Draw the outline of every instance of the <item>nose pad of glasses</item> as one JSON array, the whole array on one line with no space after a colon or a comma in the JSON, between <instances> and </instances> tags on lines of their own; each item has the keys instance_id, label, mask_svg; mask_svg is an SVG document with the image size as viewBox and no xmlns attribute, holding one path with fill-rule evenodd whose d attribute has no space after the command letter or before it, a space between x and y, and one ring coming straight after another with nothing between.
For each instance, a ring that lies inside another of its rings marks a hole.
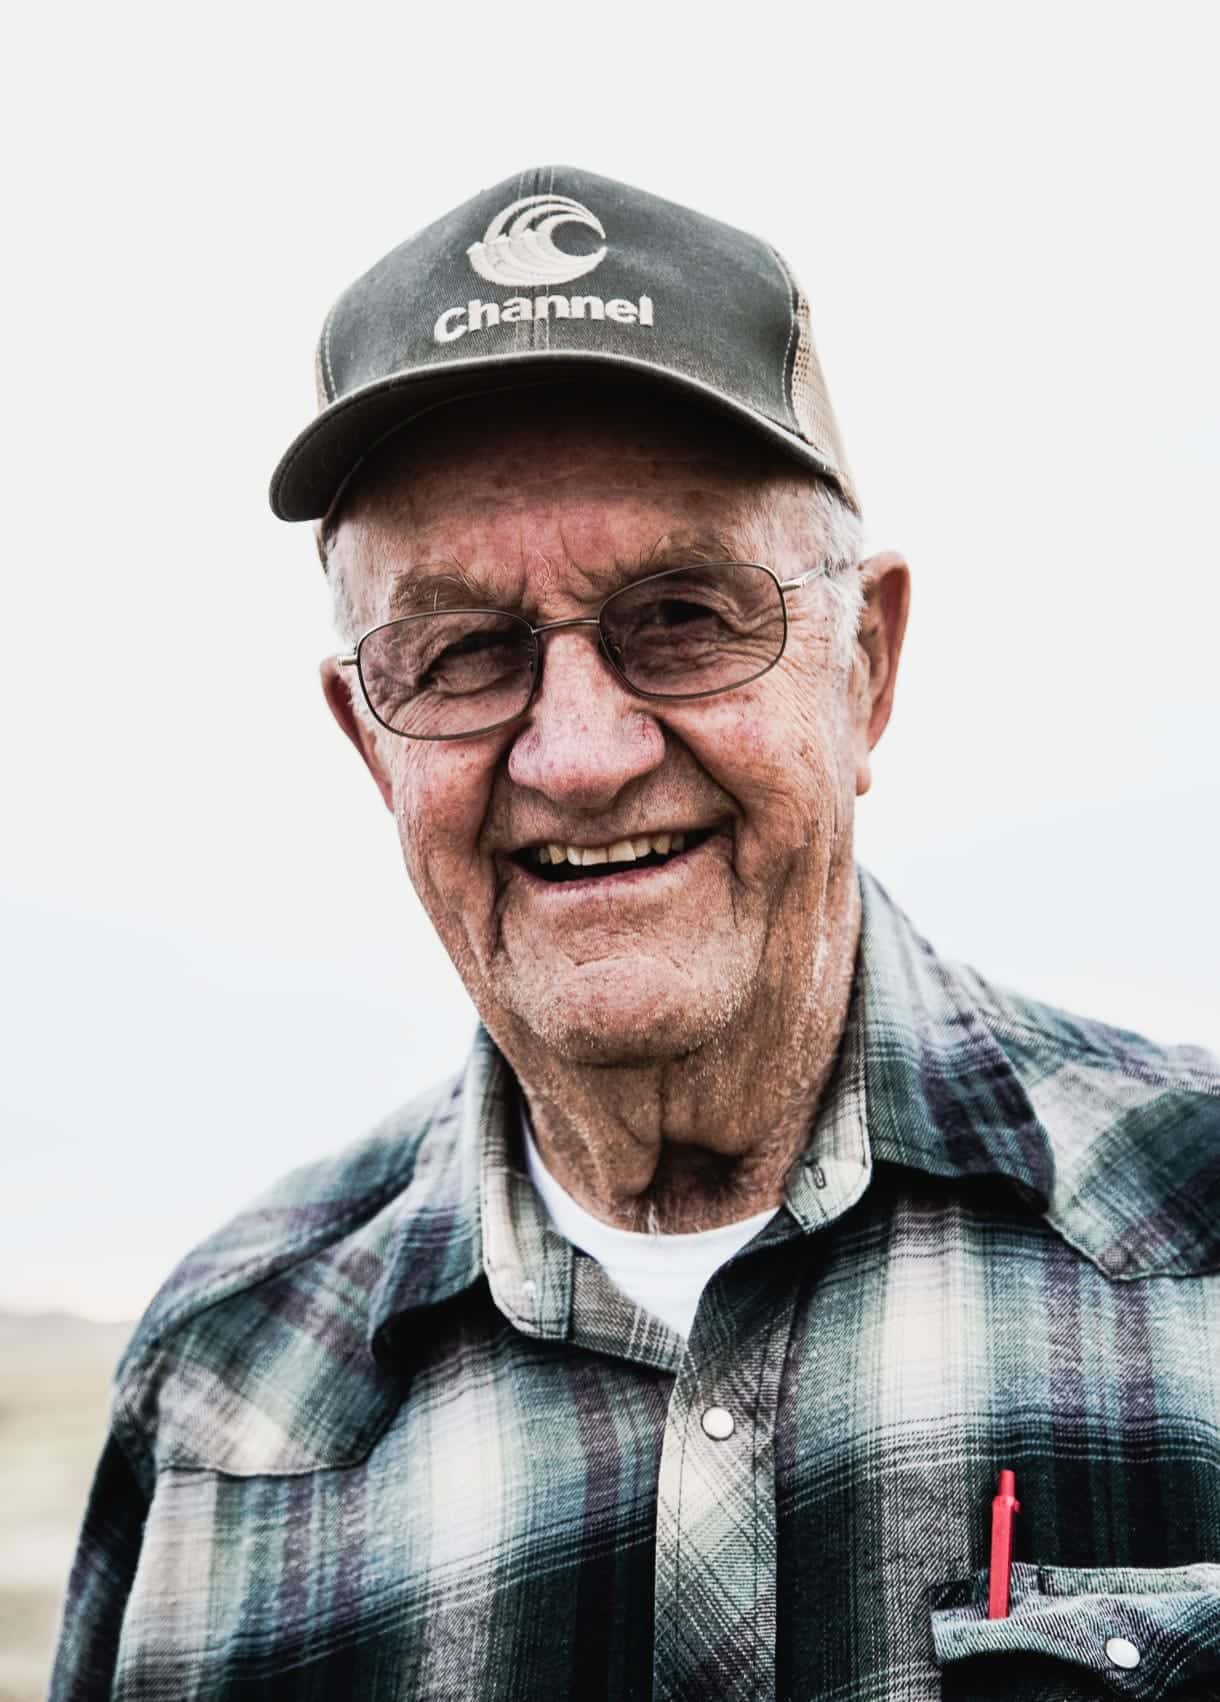
<instances>
[{"instance_id":1,"label":"nose pad of glasses","mask_svg":"<svg viewBox=\"0 0 1220 1702\"><path fill-rule=\"evenodd\" d=\"M607 659L615 669L621 671L623 664L624 653L621 645L614 639L608 636L603 632L600 636L600 646Z\"/></svg>"}]
</instances>

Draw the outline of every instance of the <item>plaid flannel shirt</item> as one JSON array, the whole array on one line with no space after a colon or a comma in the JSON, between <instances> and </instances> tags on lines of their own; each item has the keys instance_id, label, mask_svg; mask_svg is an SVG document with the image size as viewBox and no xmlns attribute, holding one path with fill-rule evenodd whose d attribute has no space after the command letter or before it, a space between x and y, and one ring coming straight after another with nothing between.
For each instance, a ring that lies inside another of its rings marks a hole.
<instances>
[{"instance_id":1,"label":"plaid flannel shirt","mask_svg":"<svg viewBox=\"0 0 1220 1702\"><path fill-rule=\"evenodd\" d=\"M850 1011L834 1073L780 1213L705 1289L688 1347L551 1230L522 1166L512 1072L483 1033L461 1078L397 1113L359 1146L298 1171L188 1257L151 1305L119 1367L112 1420L70 1581L51 1698L161 1702L643 1698L931 1702L936 1698L1220 1698L1220 1074L1204 1052L1162 1046L1013 996L935 955L872 879L862 873L863 925ZM1019 1504L1010 1616L986 1618L989 1506L999 1466L1014 1468Z\"/></svg>"}]
</instances>

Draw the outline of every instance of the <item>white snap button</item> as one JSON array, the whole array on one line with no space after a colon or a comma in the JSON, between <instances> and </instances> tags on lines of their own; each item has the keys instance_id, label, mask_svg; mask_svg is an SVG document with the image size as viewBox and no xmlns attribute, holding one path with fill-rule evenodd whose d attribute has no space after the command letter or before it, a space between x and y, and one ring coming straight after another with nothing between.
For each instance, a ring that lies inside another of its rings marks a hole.
<instances>
[{"instance_id":1,"label":"white snap button","mask_svg":"<svg viewBox=\"0 0 1220 1702\"><path fill-rule=\"evenodd\" d=\"M1108 1639L1105 1645L1105 1652L1108 1659L1113 1665L1125 1669L1135 1668L1139 1664L1141 1657L1140 1651L1136 1645L1126 1638L1116 1636Z\"/></svg>"},{"instance_id":2,"label":"white snap button","mask_svg":"<svg viewBox=\"0 0 1220 1702\"><path fill-rule=\"evenodd\" d=\"M735 1422L730 1412L721 1406L711 1406L703 1413L701 1421L704 1432L713 1440L726 1440L734 1433Z\"/></svg>"},{"instance_id":3,"label":"white snap button","mask_svg":"<svg viewBox=\"0 0 1220 1702\"><path fill-rule=\"evenodd\" d=\"M534 1279L526 1278L522 1284L522 1294L526 1301L533 1301L537 1293L537 1285Z\"/></svg>"}]
</instances>

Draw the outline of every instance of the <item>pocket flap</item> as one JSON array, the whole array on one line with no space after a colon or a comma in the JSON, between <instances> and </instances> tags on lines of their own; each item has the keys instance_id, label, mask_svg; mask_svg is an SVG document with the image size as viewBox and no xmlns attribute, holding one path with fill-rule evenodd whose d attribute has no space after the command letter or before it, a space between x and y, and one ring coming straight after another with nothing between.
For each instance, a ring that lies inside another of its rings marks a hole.
<instances>
[{"instance_id":1,"label":"pocket flap","mask_svg":"<svg viewBox=\"0 0 1220 1702\"><path fill-rule=\"evenodd\" d=\"M967 1579L933 1585L929 1593L935 1662L943 1667L980 1656L1026 1654L1062 1660L1101 1677L1111 1693L1143 1699L1185 1697L1204 1702L1220 1697L1220 1564L1204 1563L1171 1568L1059 1568L1017 1563L1012 1568L1009 1617L993 1621L987 1618L988 1573L985 1569Z\"/></svg>"}]
</instances>

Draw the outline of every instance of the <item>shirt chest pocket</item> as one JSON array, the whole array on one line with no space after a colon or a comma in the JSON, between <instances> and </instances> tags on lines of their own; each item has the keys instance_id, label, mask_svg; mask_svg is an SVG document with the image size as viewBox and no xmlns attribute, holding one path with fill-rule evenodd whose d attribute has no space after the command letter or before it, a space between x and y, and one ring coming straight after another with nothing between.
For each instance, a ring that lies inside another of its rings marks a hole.
<instances>
[{"instance_id":1,"label":"shirt chest pocket","mask_svg":"<svg viewBox=\"0 0 1220 1702\"><path fill-rule=\"evenodd\" d=\"M1006 1619L987 1619L987 1573L934 1586L930 1593L933 1655L941 1669L943 1702L1107 1702L1116 1697L1157 1702L1220 1702L1220 1563L1160 1569L1118 1568L1083 1569L1017 1564L1012 1569L1010 1612Z\"/></svg>"}]
</instances>

